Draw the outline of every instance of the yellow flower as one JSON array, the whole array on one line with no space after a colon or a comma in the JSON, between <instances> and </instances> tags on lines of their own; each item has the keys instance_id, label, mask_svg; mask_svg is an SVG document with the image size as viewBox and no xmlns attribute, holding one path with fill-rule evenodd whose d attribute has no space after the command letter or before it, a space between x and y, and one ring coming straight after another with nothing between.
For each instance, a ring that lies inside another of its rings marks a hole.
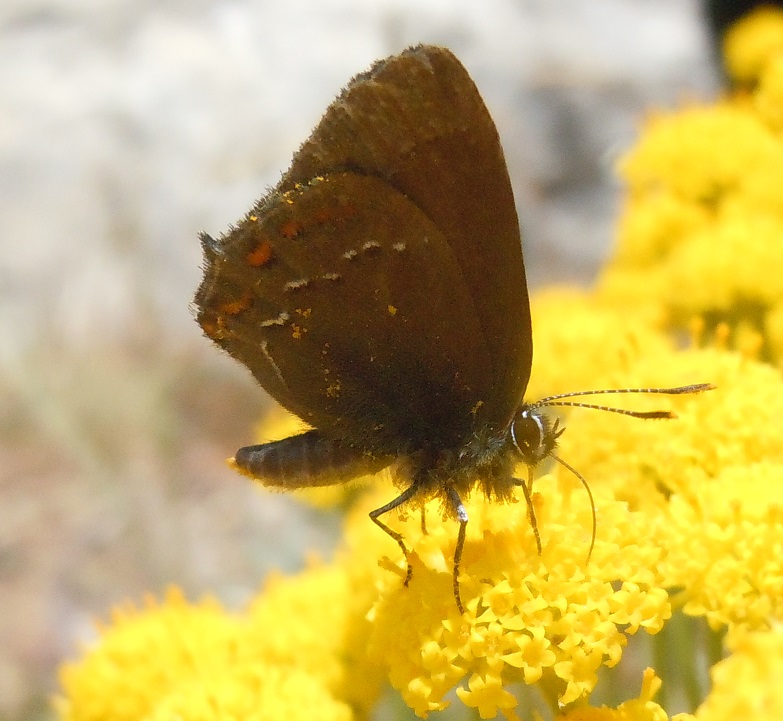
<instances>
[{"instance_id":1,"label":"yellow flower","mask_svg":"<svg viewBox=\"0 0 783 721\"><path fill-rule=\"evenodd\" d=\"M627 267L633 267L648 270L666 259L670 252L693 233L709 225L713 215L710 208L700 203L687 201L675 194L671 188L658 188L654 192L642 193L629 197L618 222L618 245L615 263ZM641 295L656 298L655 285L645 281L639 290Z\"/></svg>"},{"instance_id":2,"label":"yellow flower","mask_svg":"<svg viewBox=\"0 0 783 721\"><path fill-rule=\"evenodd\" d=\"M354 715L349 705L333 696L317 677L296 668L269 667L256 664L247 664L219 669L214 673L178 684L169 695L162 699L144 721L224 721L229 718L244 721L268 721L272 719L285 719L289 721L354 721Z\"/></svg>"},{"instance_id":3,"label":"yellow flower","mask_svg":"<svg viewBox=\"0 0 783 721\"><path fill-rule=\"evenodd\" d=\"M766 121L773 130L780 132L783 128L783 46L780 52L768 61L761 76L753 99L755 107L760 116Z\"/></svg>"},{"instance_id":4,"label":"yellow flower","mask_svg":"<svg viewBox=\"0 0 783 721\"><path fill-rule=\"evenodd\" d=\"M614 496L629 502L632 508L658 508L673 493L685 494L710 483L729 467L749 469L759 463L778 456L783 445L783 425L778 420L783 412L783 389L778 370L730 352L714 350L692 351L673 353L652 353L637 362L628 374L641 386L682 384L686 380L715 383L717 389L695 396L679 396L669 399L659 396L637 396L632 407L672 408L678 416L672 420L635 420L613 414L584 410L571 412L560 445L560 455L584 475L595 491L601 486L610 485Z\"/></svg>"},{"instance_id":5,"label":"yellow flower","mask_svg":"<svg viewBox=\"0 0 783 721\"><path fill-rule=\"evenodd\" d=\"M665 572L667 586L683 589L675 599L685 613L705 616L714 629L739 626L754 629L767 628L774 619L783 620L783 557L774 550L783 547L783 462L771 460L753 464L729 466L710 482L696 484L685 493L672 496L663 533L668 536Z\"/></svg>"},{"instance_id":6,"label":"yellow flower","mask_svg":"<svg viewBox=\"0 0 783 721\"><path fill-rule=\"evenodd\" d=\"M228 616L217 602L209 599L194 605L187 603L177 589L169 589L164 602L157 603L149 597L143 610L128 606L114 611L111 624L102 628L99 643L87 650L82 661L62 666L60 678L65 697L58 701L60 718L69 721L138 721L153 712L157 704L184 683L221 673L236 661L242 626L235 617Z\"/></svg>"},{"instance_id":7,"label":"yellow flower","mask_svg":"<svg viewBox=\"0 0 783 721\"><path fill-rule=\"evenodd\" d=\"M189 605L177 589L170 589L161 604L150 599L142 611L129 607L115 611L111 624L102 629L100 641L78 662L67 664L61 670L62 697L56 701L60 718L66 721L147 720L218 721L228 718L255 719L324 719L328 721L353 721L355 708L368 707L375 698L367 698L372 684L369 664L360 664L364 675L350 688L341 676L355 668L345 661L347 646L346 624L339 617L347 614L352 597L333 592L333 584L313 584L313 572L306 572L286 590L272 589L265 607L262 601L249 617L228 614L212 599ZM318 628L318 619L299 614L308 603L313 607L320 602L333 602L336 607L320 606L322 621L324 610L331 610L331 625ZM318 587L315 597L297 598L297 593L307 593ZM374 689L376 696L380 678L376 672ZM293 621L306 623L304 633ZM289 640L287 649L280 638L285 634ZM274 609L281 613L273 619L268 616Z\"/></svg>"},{"instance_id":8,"label":"yellow flower","mask_svg":"<svg viewBox=\"0 0 783 721\"><path fill-rule=\"evenodd\" d=\"M748 214L724 220L716 226L692 235L687 242L671 254L668 269L665 299L669 307L682 318L686 319L698 314L717 313L722 320L733 322L760 315L783 299L783 291L778 266L783 253L783 218ZM759 320L759 331L764 327Z\"/></svg>"},{"instance_id":9,"label":"yellow flower","mask_svg":"<svg viewBox=\"0 0 783 721\"><path fill-rule=\"evenodd\" d=\"M781 140L770 153L748 172L737 185L736 192L726 195L715 216L715 225L758 216L779 221L783 220L783 193L781 189L783 181L783 140ZM759 243L763 241L753 241Z\"/></svg>"},{"instance_id":10,"label":"yellow flower","mask_svg":"<svg viewBox=\"0 0 783 721\"><path fill-rule=\"evenodd\" d=\"M735 721L739 719L757 718L778 719L783 718L783 686L780 682L783 672L783 631L777 626L769 631L752 633L740 633L730 636L728 645L732 654L714 666L711 673L713 684L710 694L694 715L697 721Z\"/></svg>"},{"instance_id":11,"label":"yellow flower","mask_svg":"<svg viewBox=\"0 0 783 721\"><path fill-rule=\"evenodd\" d=\"M317 679L339 699L367 715L377 700L384 677L384 668L368 659L366 651L370 628L366 616L375 597L373 583L359 583L347 572L347 564L314 565L294 577L272 576L247 613L248 622L239 657L259 660L265 664L295 669Z\"/></svg>"},{"instance_id":12,"label":"yellow flower","mask_svg":"<svg viewBox=\"0 0 783 721\"><path fill-rule=\"evenodd\" d=\"M726 33L723 47L726 68L731 76L740 83L751 84L758 78L769 59L777 54L783 53L783 12L778 8L762 7L735 23Z\"/></svg>"},{"instance_id":13,"label":"yellow flower","mask_svg":"<svg viewBox=\"0 0 783 721\"><path fill-rule=\"evenodd\" d=\"M733 626L766 627L771 619L783 618L783 559L768 550L783 546L783 462L778 460L783 443L783 385L775 369L728 352L694 351L662 357L653 355L638 363L631 374L643 384L666 373L713 381L718 388L704 395L676 398L677 420L633 422L610 414L573 412L559 452L589 480L594 492L610 484L612 495L656 518L649 540L665 550L660 569L664 587L681 590L675 599L687 614L704 615L714 628ZM589 434L590 443L581 442Z\"/></svg>"},{"instance_id":14,"label":"yellow flower","mask_svg":"<svg viewBox=\"0 0 783 721\"><path fill-rule=\"evenodd\" d=\"M461 566L460 589L467 614L460 617L452 591L451 569L456 537L456 522L442 519L438 504L428 504L426 535L414 521L392 525L404 535L411 554L414 575L407 589L397 574L379 575L380 596L372 615L372 652L389 666L391 683L420 717L449 705L443 696L458 683L457 696L486 719L517 704L506 687L517 682L542 684L562 704L584 703L597 681L597 670L603 665L611 667L619 661L628 635L641 628L656 633L669 615L669 602L657 571L662 550L649 542L650 528L647 517L629 511L626 505L603 496L598 501L598 534L591 560L587 562L592 526L591 508L584 490L574 479L562 474L536 479L534 501L544 551L538 556L524 501L497 505L475 497L466 504L470 518ZM365 522L363 532L378 533Z\"/></svg>"},{"instance_id":15,"label":"yellow flower","mask_svg":"<svg viewBox=\"0 0 783 721\"><path fill-rule=\"evenodd\" d=\"M783 212L776 214L772 203L763 203L757 195L742 193L725 202L723 212L711 222L690 227L687 232L677 238L678 243L646 267L636 267L620 260L603 274L600 297L605 300L615 299L635 303L643 310L652 301L645 296L652 286L662 307L667 308L669 319L684 325L695 316L705 316L713 326L720 320L736 326L746 323L763 337L767 329L765 316L783 302L783 289L778 272L779 260L783 255ZM779 155L780 164L775 171L777 188L783 187L783 155ZM779 193L778 204L783 210L783 194ZM757 181L750 190L754 191L762 185ZM770 195L769 185L764 185L764 193ZM760 174L754 177L760 179L768 176Z\"/></svg>"},{"instance_id":16,"label":"yellow flower","mask_svg":"<svg viewBox=\"0 0 783 721\"><path fill-rule=\"evenodd\" d=\"M669 715L653 700L661 685L661 681L657 677L652 669L648 668L644 671L642 688L639 697L625 702L615 709L604 706L599 708L593 707L576 708L556 718L556 721L667 721ZM684 715L680 715L680 721L686 721Z\"/></svg>"},{"instance_id":17,"label":"yellow flower","mask_svg":"<svg viewBox=\"0 0 783 721\"><path fill-rule=\"evenodd\" d=\"M630 324L624 310L603 302L592 295L572 288L553 288L532 295L531 308L535 321L533 331L534 355L530 383L524 397L529 402L557 393L608 387L619 387L628 376L628 370L639 357L657 350L663 352L671 347L671 342L655 329L659 321L654 312L646 317L640 314Z\"/></svg>"},{"instance_id":18,"label":"yellow flower","mask_svg":"<svg viewBox=\"0 0 783 721\"><path fill-rule=\"evenodd\" d=\"M681 200L714 206L741 186L744 178L771 155L780 154L780 141L753 111L739 104L723 102L713 106L689 107L670 115L654 116L648 121L638 142L619 164L620 174L627 183L632 198L641 193L671 192Z\"/></svg>"},{"instance_id":19,"label":"yellow flower","mask_svg":"<svg viewBox=\"0 0 783 721\"><path fill-rule=\"evenodd\" d=\"M468 681L468 690L463 687L457 689L457 694L466 706L476 708L482 719L494 718L498 712L513 709L517 704L516 698L509 692L503 688L500 675L494 674L481 675L474 673Z\"/></svg>"},{"instance_id":20,"label":"yellow flower","mask_svg":"<svg viewBox=\"0 0 783 721\"><path fill-rule=\"evenodd\" d=\"M627 200L619 222L616 256L602 273L597 297L627 309L631 307L648 318L657 307L661 321L675 327L684 327L696 316L704 319L710 332L722 321L732 325L734 347L756 343L763 358L779 357L783 346L780 318L783 290L777 274L783 234L783 87L783 11L767 9L755 12L732 28L726 36L727 62L742 82L753 81L755 87L711 105L687 107L673 113L654 115L646 122L639 140L618 166L627 187Z\"/></svg>"}]
</instances>

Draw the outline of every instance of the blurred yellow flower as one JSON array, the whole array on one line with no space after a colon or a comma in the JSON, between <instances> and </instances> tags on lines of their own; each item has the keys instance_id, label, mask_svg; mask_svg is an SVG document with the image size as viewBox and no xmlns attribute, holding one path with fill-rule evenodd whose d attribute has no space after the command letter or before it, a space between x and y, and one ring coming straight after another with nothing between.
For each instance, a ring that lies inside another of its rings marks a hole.
<instances>
[{"instance_id":1,"label":"blurred yellow flower","mask_svg":"<svg viewBox=\"0 0 783 721\"><path fill-rule=\"evenodd\" d=\"M768 61L759 80L759 85L754 94L754 105L756 110L772 129L778 132L783 131L783 46L781 51Z\"/></svg>"},{"instance_id":2,"label":"blurred yellow flower","mask_svg":"<svg viewBox=\"0 0 783 721\"><path fill-rule=\"evenodd\" d=\"M783 292L778 265L783 255L783 219L759 215L745 215L741 217L727 218L716 226L704 229L691 235L687 242L672 252L668 263L669 271L663 298L678 317L685 319L708 312L717 313L722 320L735 323L745 318L758 317L757 322L761 330L761 316L766 310L783 300Z\"/></svg>"},{"instance_id":3,"label":"blurred yellow flower","mask_svg":"<svg viewBox=\"0 0 783 721\"><path fill-rule=\"evenodd\" d=\"M783 11L779 8L762 6L735 23L726 33L723 46L725 65L730 75L738 82L748 84L755 82L764 69L770 57L783 53Z\"/></svg>"},{"instance_id":4,"label":"blurred yellow flower","mask_svg":"<svg viewBox=\"0 0 783 721\"><path fill-rule=\"evenodd\" d=\"M525 401L533 402L547 395L591 388L622 387L628 383L629 370L639 358L650 353L664 352L672 348L672 342L657 329L661 321L654 312L645 317L643 313L635 314L633 323L629 323L626 312L586 292L571 288L555 287L531 295L531 312L535 320L533 331L534 355L530 383L525 394Z\"/></svg>"},{"instance_id":5,"label":"blurred yellow flower","mask_svg":"<svg viewBox=\"0 0 783 721\"><path fill-rule=\"evenodd\" d=\"M586 706L574 709L562 715L557 716L556 721L667 721L669 715L653 700L661 686L661 682L651 668L644 670L642 687L639 697L622 703L616 708ZM682 714L679 721L687 721Z\"/></svg>"},{"instance_id":6,"label":"blurred yellow flower","mask_svg":"<svg viewBox=\"0 0 783 721\"><path fill-rule=\"evenodd\" d=\"M776 326L770 326L769 318L783 303L783 288L777 270L783 247L783 139L779 132L783 125L783 55L765 46L765 64L757 70L761 75L751 97L731 96L713 105L695 106L649 118L638 142L618 165L629 193L619 222L615 257L602 272L597 295L603 301L634 308L648 317L655 307L664 322L682 329L696 316L702 317L711 331L722 321L734 328L734 347L747 342L747 330L758 335L760 352L764 358L779 357L782 341ZM749 23L738 37L750 48L752 32L768 26ZM767 14L778 29L783 13Z\"/></svg>"},{"instance_id":7,"label":"blurred yellow flower","mask_svg":"<svg viewBox=\"0 0 783 721\"><path fill-rule=\"evenodd\" d=\"M285 719L289 721L354 721L355 715L348 704L335 698L317 677L301 669L272 667L250 664L219 669L213 674L194 677L177 685L168 695L160 699L150 714L144 717L145 721L224 721L229 718L244 721L268 721L272 719Z\"/></svg>"},{"instance_id":8,"label":"blurred yellow flower","mask_svg":"<svg viewBox=\"0 0 783 721\"><path fill-rule=\"evenodd\" d=\"M729 637L728 647L732 654L712 667L713 688L705 701L694 714L697 721L730 721L752 718L783 719L783 685L780 681L783 670L783 632L779 625L765 632L741 633Z\"/></svg>"},{"instance_id":9,"label":"blurred yellow flower","mask_svg":"<svg viewBox=\"0 0 783 721\"><path fill-rule=\"evenodd\" d=\"M361 712L360 717L368 715L376 702L385 677L385 669L367 657L367 643L370 633L370 625L366 617L376 595L373 585L354 582L345 564L312 565L293 578L276 575L267 580L264 590L251 605L246 615L247 624L238 654L241 659L253 660L277 667L295 669L317 679L339 699Z\"/></svg>"},{"instance_id":10,"label":"blurred yellow flower","mask_svg":"<svg viewBox=\"0 0 783 721\"><path fill-rule=\"evenodd\" d=\"M676 199L701 204L707 209L714 208L728 196L741 188L746 177L767 160L770 154L780 156L780 141L757 115L743 104L728 100L709 106L693 106L668 115L656 115L649 118L636 145L619 163L619 173L626 182L632 202L641 194L672 193Z\"/></svg>"},{"instance_id":11,"label":"blurred yellow flower","mask_svg":"<svg viewBox=\"0 0 783 721\"><path fill-rule=\"evenodd\" d=\"M125 607L114 611L111 624L102 628L99 643L87 651L79 663L66 664L61 670L62 696L55 701L61 719L66 721L151 720L190 719L194 721L221 721L226 718L251 719L323 719L327 721L354 721L354 710L374 703L380 679L378 672L373 685L369 664L361 664L362 677L355 685L346 685L341 673L352 668L349 663L336 669L345 652L340 615L348 614L347 595L336 597L329 584L319 583L318 571L303 574L291 584L295 589L272 589L266 608L255 608L248 616L228 613L213 599L190 605L178 589L170 589L160 604L149 598L144 609ZM283 596L287 606L280 610L286 621L287 649L279 643L280 618L270 618L267 612ZM296 637L298 627L289 614L301 613L308 602L319 618L297 617L306 630ZM313 632L326 609L330 610L333 624ZM337 601L337 608L323 606L326 601ZM295 647L294 642L304 639L308 642ZM363 710L357 718L366 718Z\"/></svg>"},{"instance_id":12,"label":"blurred yellow flower","mask_svg":"<svg viewBox=\"0 0 783 721\"><path fill-rule=\"evenodd\" d=\"M149 596L142 610L129 605L114 610L111 624L101 627L98 643L86 649L82 661L63 665L59 678L65 696L58 701L59 716L66 721L137 721L151 714L159 702L177 689L180 684L188 684L195 678L206 678L222 672L236 663L238 643L241 637L241 625L237 619L227 614L216 601L208 599L196 604L189 604L178 590L172 588L167 591L165 601L158 603Z\"/></svg>"}]
</instances>

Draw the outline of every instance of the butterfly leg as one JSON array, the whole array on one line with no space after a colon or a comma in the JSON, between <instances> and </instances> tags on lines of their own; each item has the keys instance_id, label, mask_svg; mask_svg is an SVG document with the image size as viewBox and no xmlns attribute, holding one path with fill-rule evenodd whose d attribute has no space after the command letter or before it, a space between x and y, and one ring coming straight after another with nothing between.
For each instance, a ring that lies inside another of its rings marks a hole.
<instances>
[{"instance_id":1,"label":"butterfly leg","mask_svg":"<svg viewBox=\"0 0 783 721\"><path fill-rule=\"evenodd\" d=\"M458 609L462 615L465 613L460 594L459 580L460 566L465 540L468 515L463 503L456 490L452 487L447 487L447 496L460 524L457 541L455 549L453 567L453 578L452 582L454 595Z\"/></svg>"},{"instance_id":2,"label":"butterfly leg","mask_svg":"<svg viewBox=\"0 0 783 721\"><path fill-rule=\"evenodd\" d=\"M532 500L532 481L533 469L529 468L528 478L527 482L522 479L514 479L515 485L522 489L528 512L528 517L534 536L538 553L540 556L542 552L542 546L534 508Z\"/></svg>"},{"instance_id":3,"label":"butterfly leg","mask_svg":"<svg viewBox=\"0 0 783 721\"><path fill-rule=\"evenodd\" d=\"M404 584L407 587L411 579L413 570L410 561L408 552L401 534L391 529L379 519L379 517L401 506L413 498L419 490L419 486L414 483L398 496L388 503L370 512L369 517L375 524L395 541L402 551L406 560L407 566L406 574Z\"/></svg>"}]
</instances>

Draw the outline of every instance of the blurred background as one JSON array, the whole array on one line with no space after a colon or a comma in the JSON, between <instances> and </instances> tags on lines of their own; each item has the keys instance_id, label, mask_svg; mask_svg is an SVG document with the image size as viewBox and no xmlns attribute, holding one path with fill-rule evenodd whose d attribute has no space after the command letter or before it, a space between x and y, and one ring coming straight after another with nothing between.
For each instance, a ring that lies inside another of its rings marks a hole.
<instances>
[{"instance_id":1,"label":"blurred background","mask_svg":"<svg viewBox=\"0 0 783 721\"><path fill-rule=\"evenodd\" d=\"M49 697L56 689L56 665L93 636L92 619L106 617L112 604L178 583L192 599L210 591L234 608L252 596L270 569L295 570L313 549L328 558L339 526L338 515L312 509L288 496L263 493L224 466L225 458L254 439L254 426L268 403L247 372L203 339L189 307L201 274L198 231L220 234L276 181L331 99L351 77L378 59L421 41L449 46L470 70L499 128L519 206L530 285L564 281L587 284L609 250L621 190L613 179L613 164L634 139L640 120L651 110L714 97L721 83L698 0L318 0L155 0L4 0L0 9L0 575L0 719L47 718Z\"/></svg>"}]
</instances>

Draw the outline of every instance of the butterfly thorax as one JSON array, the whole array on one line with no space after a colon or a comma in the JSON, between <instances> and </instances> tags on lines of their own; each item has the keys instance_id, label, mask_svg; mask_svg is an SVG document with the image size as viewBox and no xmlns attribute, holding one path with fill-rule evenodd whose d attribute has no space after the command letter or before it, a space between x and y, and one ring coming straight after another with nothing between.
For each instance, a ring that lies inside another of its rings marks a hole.
<instances>
[{"instance_id":1,"label":"butterfly thorax","mask_svg":"<svg viewBox=\"0 0 783 721\"><path fill-rule=\"evenodd\" d=\"M398 486L405 487L414 484L417 488L417 498L424 500L437 496L445 496L449 488L453 489L461 496L466 496L478 488L490 501L510 501L520 481L514 474L520 462L534 468L555 449L557 439L564 430L534 406L523 404L506 429L500 432L483 429L475 432L461 448L415 453L400 457L394 467L393 474Z\"/></svg>"}]
</instances>

